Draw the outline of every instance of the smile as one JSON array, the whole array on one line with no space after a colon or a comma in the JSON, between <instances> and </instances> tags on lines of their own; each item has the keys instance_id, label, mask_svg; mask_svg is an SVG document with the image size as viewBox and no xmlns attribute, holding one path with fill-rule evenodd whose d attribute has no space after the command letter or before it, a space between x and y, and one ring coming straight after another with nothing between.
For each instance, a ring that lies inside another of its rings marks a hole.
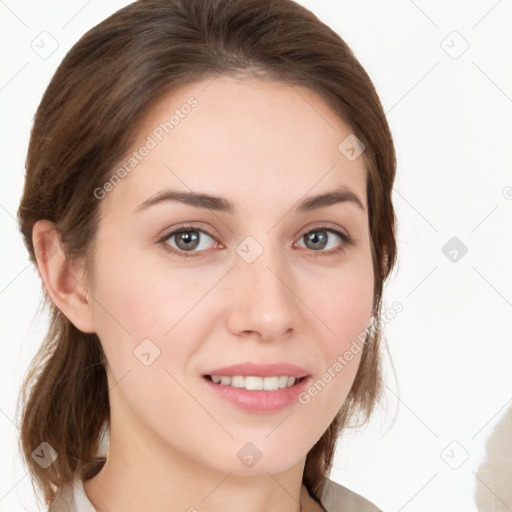
<instances>
[{"instance_id":1,"label":"smile","mask_svg":"<svg viewBox=\"0 0 512 512\"><path fill-rule=\"evenodd\" d=\"M294 385L296 381L300 381L304 378L296 379L295 377L286 375L265 377L255 376L229 376L209 375L205 377L217 384L239 388L244 388L247 390L260 390L273 391L290 387Z\"/></svg>"}]
</instances>

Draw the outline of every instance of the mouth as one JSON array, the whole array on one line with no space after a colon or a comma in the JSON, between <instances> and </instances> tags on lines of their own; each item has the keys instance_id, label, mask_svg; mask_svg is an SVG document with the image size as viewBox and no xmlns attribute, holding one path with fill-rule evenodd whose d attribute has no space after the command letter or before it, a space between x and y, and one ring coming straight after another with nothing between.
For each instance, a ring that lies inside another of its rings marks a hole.
<instances>
[{"instance_id":1,"label":"mouth","mask_svg":"<svg viewBox=\"0 0 512 512\"><path fill-rule=\"evenodd\" d=\"M205 374L201 376L205 386L219 398L226 401L237 408L252 413L271 413L279 411L297 404L298 398L304 391L312 378L310 374L303 376L298 376L276 375L263 377L250 375L246 376L237 375L229 376L222 376L214 374Z\"/></svg>"},{"instance_id":2,"label":"mouth","mask_svg":"<svg viewBox=\"0 0 512 512\"><path fill-rule=\"evenodd\" d=\"M243 388L249 391L277 391L282 389L286 389L297 386L310 376L297 377L287 376L286 375L265 377L255 376L243 376L239 375L235 376L203 375L202 377L215 385L220 386L236 388Z\"/></svg>"}]
</instances>

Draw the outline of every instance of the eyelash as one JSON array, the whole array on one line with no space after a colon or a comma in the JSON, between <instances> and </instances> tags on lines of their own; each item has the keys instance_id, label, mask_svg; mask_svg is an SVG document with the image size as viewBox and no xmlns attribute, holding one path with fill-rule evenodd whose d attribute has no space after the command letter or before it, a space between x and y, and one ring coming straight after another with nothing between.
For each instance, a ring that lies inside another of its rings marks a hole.
<instances>
[{"instance_id":1,"label":"eyelash","mask_svg":"<svg viewBox=\"0 0 512 512\"><path fill-rule=\"evenodd\" d=\"M190 225L185 225L169 233L164 234L163 236L157 239L157 244L161 244L165 250L179 258L185 259L190 258L200 257L202 251L191 251L189 252L175 249L171 247L166 243L172 236L189 231L195 231L203 233L207 235L216 241L216 238L207 231ZM320 251L309 250L313 253L321 253L317 255L316 254L312 257L325 256L335 256L345 251L345 247L349 247L354 244L354 239L349 235L326 224L322 224L306 231L298 238L300 239L309 233L317 231L327 231L338 235L342 240L341 246L339 248L328 251L318 250Z\"/></svg>"}]
</instances>

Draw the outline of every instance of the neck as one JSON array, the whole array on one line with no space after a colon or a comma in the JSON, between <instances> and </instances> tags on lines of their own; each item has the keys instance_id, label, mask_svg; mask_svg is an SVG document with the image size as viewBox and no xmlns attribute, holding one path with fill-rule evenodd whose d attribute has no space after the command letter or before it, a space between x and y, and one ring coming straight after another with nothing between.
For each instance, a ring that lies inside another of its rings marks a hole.
<instances>
[{"instance_id":1,"label":"neck","mask_svg":"<svg viewBox=\"0 0 512 512\"><path fill-rule=\"evenodd\" d=\"M84 489L93 506L100 512L127 510L135 512L180 510L186 512L212 512L221 510L225 512L303 512L315 512L322 509L309 495L302 485L305 457L284 472L274 474L260 470L260 474L237 474L227 468L223 471L194 459L175 449L149 433L147 427L132 421L120 421L116 414L116 409L112 407L109 450L106 462L98 474L84 483Z\"/></svg>"}]
</instances>

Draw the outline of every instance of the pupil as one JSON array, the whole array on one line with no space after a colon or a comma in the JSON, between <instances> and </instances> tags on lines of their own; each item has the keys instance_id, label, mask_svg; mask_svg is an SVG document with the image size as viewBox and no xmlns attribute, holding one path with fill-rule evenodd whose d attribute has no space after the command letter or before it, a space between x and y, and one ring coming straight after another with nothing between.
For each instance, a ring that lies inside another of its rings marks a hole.
<instances>
[{"instance_id":1,"label":"pupil","mask_svg":"<svg viewBox=\"0 0 512 512\"><path fill-rule=\"evenodd\" d=\"M183 232L178 234L178 238L177 245L184 244L184 248L186 249L191 247L190 242L196 242L194 243L196 244L192 243L192 248L195 248L198 244L198 240L199 238L196 232L188 231L187 232ZM190 233L195 233L193 234Z\"/></svg>"},{"instance_id":2,"label":"pupil","mask_svg":"<svg viewBox=\"0 0 512 512\"><path fill-rule=\"evenodd\" d=\"M318 248L318 244L319 244L321 248L326 242L326 236L325 232L320 231L316 231L307 235L308 241L312 241L313 243L313 248ZM317 234L320 233L320 236Z\"/></svg>"}]
</instances>

